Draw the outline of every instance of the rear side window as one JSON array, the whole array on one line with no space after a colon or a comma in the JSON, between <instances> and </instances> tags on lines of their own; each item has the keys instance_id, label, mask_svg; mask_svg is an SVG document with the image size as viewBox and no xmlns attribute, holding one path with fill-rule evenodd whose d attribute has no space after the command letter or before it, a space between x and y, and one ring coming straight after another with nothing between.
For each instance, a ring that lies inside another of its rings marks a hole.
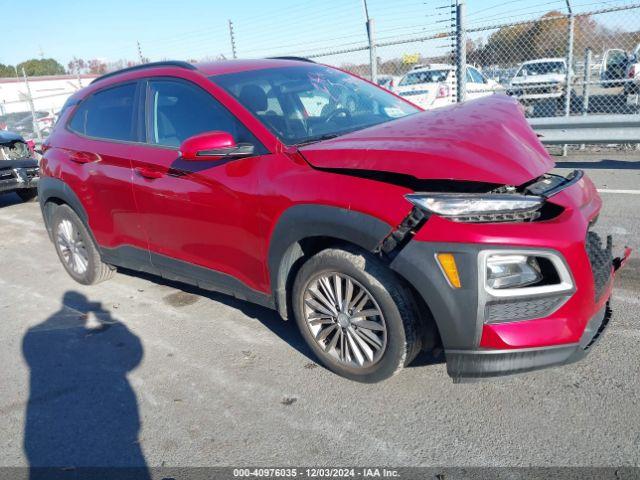
<instances>
[{"instance_id":1,"label":"rear side window","mask_svg":"<svg viewBox=\"0 0 640 480\"><path fill-rule=\"evenodd\" d=\"M231 134L237 143L250 143L258 148L260 142L224 107L207 92L195 85L185 82L170 80L151 80L149 84L148 110L150 111L150 122L148 134L149 142L153 144L174 147L178 147L183 141L192 136L209 131L223 131Z\"/></svg>"},{"instance_id":2,"label":"rear side window","mask_svg":"<svg viewBox=\"0 0 640 480\"><path fill-rule=\"evenodd\" d=\"M69 127L74 131L83 135L104 139L127 141L132 141L136 140L134 133L134 104L136 84L132 83L115 87L95 93L81 103L70 122Z\"/></svg>"}]
</instances>

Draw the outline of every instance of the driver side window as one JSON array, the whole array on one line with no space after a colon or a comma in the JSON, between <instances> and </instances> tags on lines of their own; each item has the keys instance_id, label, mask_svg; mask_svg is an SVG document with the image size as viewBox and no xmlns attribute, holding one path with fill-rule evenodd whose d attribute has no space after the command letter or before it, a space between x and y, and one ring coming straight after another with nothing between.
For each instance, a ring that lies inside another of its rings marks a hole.
<instances>
[{"instance_id":1,"label":"driver side window","mask_svg":"<svg viewBox=\"0 0 640 480\"><path fill-rule=\"evenodd\" d=\"M147 139L152 144L178 148L183 141L190 137L204 132L216 130L231 133L236 143L249 143L257 147L260 145L256 138L249 132L247 128L214 98L207 92L195 85L184 81L172 80L151 80L148 85L147 108L148 112Z\"/></svg>"}]
</instances>

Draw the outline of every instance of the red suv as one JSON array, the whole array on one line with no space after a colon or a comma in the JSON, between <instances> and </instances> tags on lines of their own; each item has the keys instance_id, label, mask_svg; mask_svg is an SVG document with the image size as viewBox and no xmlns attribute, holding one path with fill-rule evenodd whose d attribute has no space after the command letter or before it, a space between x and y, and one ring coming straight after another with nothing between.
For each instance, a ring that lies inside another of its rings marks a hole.
<instances>
[{"instance_id":1,"label":"red suv","mask_svg":"<svg viewBox=\"0 0 640 480\"><path fill-rule=\"evenodd\" d=\"M106 279L120 266L219 291L275 309L285 319L294 317L305 340L325 367L354 380L372 382L389 377L411 362L420 350L444 349L449 374L456 380L506 374L579 360L608 323L613 273L625 259L612 259L610 238L603 242L591 229L602 205L593 183L578 170L565 178L548 172L555 165L527 123L517 102L500 95L427 113L369 82L336 69L296 59L265 59L192 65L178 61L147 64L104 75L70 98L44 148L38 195L47 229L66 270L79 283L93 284Z\"/></svg>"}]
</instances>

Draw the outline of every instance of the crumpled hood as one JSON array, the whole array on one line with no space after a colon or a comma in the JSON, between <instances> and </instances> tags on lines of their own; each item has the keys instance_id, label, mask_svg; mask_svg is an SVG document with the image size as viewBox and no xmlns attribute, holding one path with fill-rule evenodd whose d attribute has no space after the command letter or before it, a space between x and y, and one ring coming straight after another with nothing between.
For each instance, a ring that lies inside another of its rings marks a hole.
<instances>
[{"instance_id":1,"label":"crumpled hood","mask_svg":"<svg viewBox=\"0 0 640 480\"><path fill-rule=\"evenodd\" d=\"M318 168L381 171L410 175L420 179L445 179L519 185L538 177L553 168L554 163L527 122L520 107L515 100L503 95L495 95L488 97L432 111L422 112L332 139L301 147L300 151L311 165Z\"/></svg>"}]
</instances>

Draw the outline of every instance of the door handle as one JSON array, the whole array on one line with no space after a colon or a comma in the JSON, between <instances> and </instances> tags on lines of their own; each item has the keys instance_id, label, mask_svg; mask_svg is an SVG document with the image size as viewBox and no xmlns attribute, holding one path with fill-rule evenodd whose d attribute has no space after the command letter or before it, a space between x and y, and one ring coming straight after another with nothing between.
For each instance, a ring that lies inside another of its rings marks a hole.
<instances>
[{"instance_id":1,"label":"door handle","mask_svg":"<svg viewBox=\"0 0 640 480\"><path fill-rule=\"evenodd\" d=\"M143 167L138 167L134 169L139 176L149 179L156 179L160 178L165 175L162 172L155 170Z\"/></svg>"},{"instance_id":2,"label":"door handle","mask_svg":"<svg viewBox=\"0 0 640 480\"><path fill-rule=\"evenodd\" d=\"M81 151L75 151L71 153L70 158L73 162L80 164L84 164L89 163L96 162L100 160L100 155L91 152Z\"/></svg>"}]
</instances>

